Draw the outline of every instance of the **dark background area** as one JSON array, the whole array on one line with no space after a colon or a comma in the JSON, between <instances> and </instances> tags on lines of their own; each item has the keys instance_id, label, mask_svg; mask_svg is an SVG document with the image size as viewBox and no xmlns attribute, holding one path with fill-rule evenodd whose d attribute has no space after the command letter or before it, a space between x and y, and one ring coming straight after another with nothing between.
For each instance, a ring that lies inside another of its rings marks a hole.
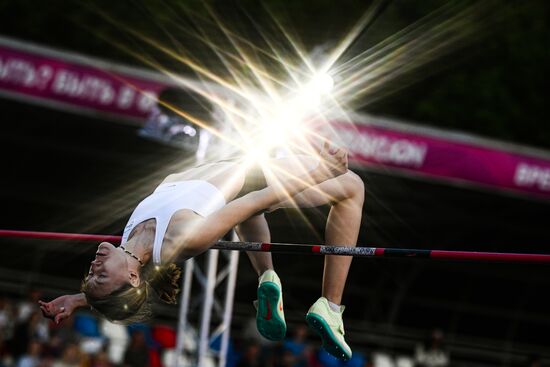
<instances>
[{"instance_id":1,"label":"dark background area","mask_svg":"<svg viewBox=\"0 0 550 367\"><path fill-rule=\"evenodd\" d=\"M383 348L406 351L414 341L436 326L443 329L456 359L483 361L488 365L519 365L534 352L550 360L549 316L550 267L541 265L355 259L344 299L350 343L358 349ZM184 159L183 152L138 138L135 127L0 99L3 126L0 141L3 171L0 190L3 213L0 228L119 234L134 205L154 187L167 172L166 167ZM490 34L460 50L467 53L441 71L366 107L369 112L544 148L550 148L546 93L550 60L549 3L545 1L504 1L495 3L495 13L502 17ZM550 253L549 202L397 176L382 172L361 171L367 191L360 244L372 246L518 252ZM33 1L0 1L0 34L129 64L141 65L139 61L104 40L106 34L158 58L160 63L171 64L97 15L99 10L152 36L166 37L159 24L175 17L185 25L188 20L176 1L160 2L97 1L86 3L56 0L41 3ZM85 244L14 240L0 240L0 284L5 292L20 292L29 287L42 287L49 296L76 289L95 248ZM214 7L244 9L262 18L265 4L273 7L308 46L342 33L366 6L362 1L339 1L337 12L332 1L264 2L243 1L236 3L212 3ZM285 302L290 322L299 322L307 307L320 293L322 258L278 255L274 258L285 287ZM306 211L315 228L312 232L292 210L268 215L274 241L316 243L322 236L326 208ZM437 1L394 1L389 3L363 37L390 34L444 2ZM250 302L255 298L256 278L244 256L241 260L236 296L235 328L254 312ZM160 311L158 318L175 321L176 307ZM183 3L191 8L194 2Z\"/></svg>"}]
</instances>

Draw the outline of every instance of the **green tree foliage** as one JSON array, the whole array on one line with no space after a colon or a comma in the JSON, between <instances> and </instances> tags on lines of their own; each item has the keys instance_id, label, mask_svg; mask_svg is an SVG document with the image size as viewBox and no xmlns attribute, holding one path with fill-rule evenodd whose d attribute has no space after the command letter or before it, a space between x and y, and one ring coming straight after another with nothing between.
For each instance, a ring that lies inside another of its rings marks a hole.
<instances>
[{"instance_id":1,"label":"green tree foliage","mask_svg":"<svg viewBox=\"0 0 550 367\"><path fill-rule=\"evenodd\" d=\"M549 77L550 54L549 3L542 1L524 3L503 4L503 19L489 35L470 47L441 61L451 66L432 77L394 96L383 101L375 108L376 112L387 113L405 118L435 125L470 131L478 134L546 147L550 147L550 127L546 111L547 101L546 93Z\"/></svg>"}]
</instances>

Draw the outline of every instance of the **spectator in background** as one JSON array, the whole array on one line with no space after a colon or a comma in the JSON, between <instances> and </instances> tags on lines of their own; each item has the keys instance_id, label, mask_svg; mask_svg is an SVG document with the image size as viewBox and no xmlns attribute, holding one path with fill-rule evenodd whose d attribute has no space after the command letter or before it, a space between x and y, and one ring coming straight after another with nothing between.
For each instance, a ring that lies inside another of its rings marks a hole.
<instances>
[{"instance_id":1,"label":"spectator in background","mask_svg":"<svg viewBox=\"0 0 550 367\"><path fill-rule=\"evenodd\" d=\"M41 292L34 290L30 290L26 299L18 303L17 307L14 311L16 317L11 320L15 320L15 324L12 324L13 330L13 334L10 343L10 347L14 358L17 360L24 354L28 352L28 347L30 344L31 339L37 339L41 342L47 342L49 338L49 330L48 321L43 318L38 305L38 301L41 296Z\"/></svg>"},{"instance_id":2,"label":"spectator in background","mask_svg":"<svg viewBox=\"0 0 550 367\"><path fill-rule=\"evenodd\" d=\"M128 348L125 353L123 363L124 367L145 367L149 366L149 352L146 343L145 333L141 330L134 330L132 333L130 343Z\"/></svg>"},{"instance_id":3,"label":"spectator in background","mask_svg":"<svg viewBox=\"0 0 550 367\"><path fill-rule=\"evenodd\" d=\"M17 311L18 322L26 322L31 316L35 311L39 310L38 301L42 298L42 294L39 290L31 289L28 294L27 298L19 303Z\"/></svg>"},{"instance_id":4,"label":"spectator in background","mask_svg":"<svg viewBox=\"0 0 550 367\"><path fill-rule=\"evenodd\" d=\"M257 328L257 322L255 317L253 317L248 319L244 324L242 333L241 335L243 339L245 347L251 344L254 344L258 346L260 351L260 359L265 362L273 359L273 352L275 347L278 343L267 339L260 334Z\"/></svg>"},{"instance_id":5,"label":"spectator in background","mask_svg":"<svg viewBox=\"0 0 550 367\"><path fill-rule=\"evenodd\" d=\"M62 323L58 325L52 324L55 328L50 329L51 337L48 344L50 354L56 358L61 357L65 346L72 343L78 343L80 339L79 335L74 329L74 316L71 316Z\"/></svg>"},{"instance_id":6,"label":"spectator in background","mask_svg":"<svg viewBox=\"0 0 550 367\"><path fill-rule=\"evenodd\" d=\"M294 359L292 367L306 367L308 364L309 356L311 352L309 347L306 342L307 334L307 327L302 324L298 324L294 330L294 334L292 338L284 340L283 345L283 353L289 352ZM290 357L286 357L287 363L289 363Z\"/></svg>"},{"instance_id":7,"label":"spectator in background","mask_svg":"<svg viewBox=\"0 0 550 367\"><path fill-rule=\"evenodd\" d=\"M92 359L90 365L90 367L113 367L113 364L110 362L108 354L106 350L102 350L96 354Z\"/></svg>"},{"instance_id":8,"label":"spectator in background","mask_svg":"<svg viewBox=\"0 0 550 367\"><path fill-rule=\"evenodd\" d=\"M49 320L43 318L41 311L39 309L35 309L32 313L28 322L30 335L34 338L37 338L40 342L45 343L49 341L50 333L49 324Z\"/></svg>"},{"instance_id":9,"label":"spectator in background","mask_svg":"<svg viewBox=\"0 0 550 367\"><path fill-rule=\"evenodd\" d=\"M0 297L0 341L4 341L8 340L12 338L15 325L15 313L13 305L8 299L4 297Z\"/></svg>"},{"instance_id":10,"label":"spectator in background","mask_svg":"<svg viewBox=\"0 0 550 367\"><path fill-rule=\"evenodd\" d=\"M16 367L35 367L39 366L42 349L42 344L37 340L33 339L29 341L26 353L20 356L17 362Z\"/></svg>"},{"instance_id":11,"label":"spectator in background","mask_svg":"<svg viewBox=\"0 0 550 367\"><path fill-rule=\"evenodd\" d=\"M3 339L0 339L0 367L5 367L14 365L13 364L13 359L6 343Z\"/></svg>"},{"instance_id":12,"label":"spectator in background","mask_svg":"<svg viewBox=\"0 0 550 367\"><path fill-rule=\"evenodd\" d=\"M323 349L319 349L316 354L318 359L310 361L310 366L329 367L366 367L371 366L365 354L359 351L354 351L352 358L347 361L341 361L337 359L333 356L328 353ZM399 366L399 364L396 365Z\"/></svg>"},{"instance_id":13,"label":"spectator in background","mask_svg":"<svg viewBox=\"0 0 550 367\"><path fill-rule=\"evenodd\" d=\"M13 336L15 325L15 313L14 308L12 302L7 298L2 296L0 299L0 367L5 367L13 364L13 359L11 351L7 341L11 341Z\"/></svg>"},{"instance_id":14,"label":"spectator in background","mask_svg":"<svg viewBox=\"0 0 550 367\"><path fill-rule=\"evenodd\" d=\"M243 353L242 357L236 367L263 367L264 365L261 359L261 346L255 343L251 342L247 344L246 343Z\"/></svg>"},{"instance_id":15,"label":"spectator in background","mask_svg":"<svg viewBox=\"0 0 550 367\"><path fill-rule=\"evenodd\" d=\"M443 332L438 329L434 329L424 343L418 345L415 352L415 367L443 367L449 365L449 356L444 347L443 336Z\"/></svg>"},{"instance_id":16,"label":"spectator in background","mask_svg":"<svg viewBox=\"0 0 550 367\"><path fill-rule=\"evenodd\" d=\"M70 343L65 346L62 355L63 356L52 364L52 367L82 367L87 366L87 357L80 349L78 344L74 343Z\"/></svg>"},{"instance_id":17,"label":"spectator in background","mask_svg":"<svg viewBox=\"0 0 550 367\"><path fill-rule=\"evenodd\" d=\"M128 328L122 325L112 323L106 320L102 320L100 328L101 333L108 341L105 350L107 354L110 361L117 365L121 364L123 360L125 351L129 343L130 337L129 333Z\"/></svg>"},{"instance_id":18,"label":"spectator in background","mask_svg":"<svg viewBox=\"0 0 550 367\"><path fill-rule=\"evenodd\" d=\"M281 362L276 366L279 367L293 367L301 365L302 361L289 350L287 350L283 349L283 352L279 362Z\"/></svg>"},{"instance_id":19,"label":"spectator in background","mask_svg":"<svg viewBox=\"0 0 550 367\"><path fill-rule=\"evenodd\" d=\"M49 330L48 321L43 318L40 311L36 309L27 320L20 322L16 325L11 343L11 347L14 358L18 359L21 355L27 351L27 347L31 340L35 339L44 343L48 341L49 337Z\"/></svg>"}]
</instances>

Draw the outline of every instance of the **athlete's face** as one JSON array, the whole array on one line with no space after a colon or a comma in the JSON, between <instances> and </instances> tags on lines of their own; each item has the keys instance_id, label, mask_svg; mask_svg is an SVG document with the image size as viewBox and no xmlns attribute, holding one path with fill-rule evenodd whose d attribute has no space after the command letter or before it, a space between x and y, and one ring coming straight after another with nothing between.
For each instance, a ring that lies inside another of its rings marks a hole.
<instances>
[{"instance_id":1,"label":"athlete's face","mask_svg":"<svg viewBox=\"0 0 550 367\"><path fill-rule=\"evenodd\" d=\"M91 295L95 297L103 297L118 289L126 283L130 283L131 273L128 267L127 257L124 252L120 249L107 242L102 242L98 247L94 260L92 262L86 279Z\"/></svg>"}]
</instances>

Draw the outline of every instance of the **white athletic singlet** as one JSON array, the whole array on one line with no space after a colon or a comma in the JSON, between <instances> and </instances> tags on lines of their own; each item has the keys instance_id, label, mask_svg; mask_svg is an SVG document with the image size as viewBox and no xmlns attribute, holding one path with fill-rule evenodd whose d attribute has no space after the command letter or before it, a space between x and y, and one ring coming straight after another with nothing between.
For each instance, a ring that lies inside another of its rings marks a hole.
<instances>
[{"instance_id":1,"label":"white athletic singlet","mask_svg":"<svg viewBox=\"0 0 550 367\"><path fill-rule=\"evenodd\" d=\"M164 237L171 218L176 211L183 209L188 209L193 211L199 215L205 217L226 205L225 199L222 193L215 186L204 180L188 180L184 181L165 183L158 186L152 194L139 203L133 212L126 226L122 237L121 244L126 243L130 234L135 226L147 220L152 219L156 219L156 226L153 249L153 260L154 264L161 264L161 250Z\"/></svg>"}]
</instances>

